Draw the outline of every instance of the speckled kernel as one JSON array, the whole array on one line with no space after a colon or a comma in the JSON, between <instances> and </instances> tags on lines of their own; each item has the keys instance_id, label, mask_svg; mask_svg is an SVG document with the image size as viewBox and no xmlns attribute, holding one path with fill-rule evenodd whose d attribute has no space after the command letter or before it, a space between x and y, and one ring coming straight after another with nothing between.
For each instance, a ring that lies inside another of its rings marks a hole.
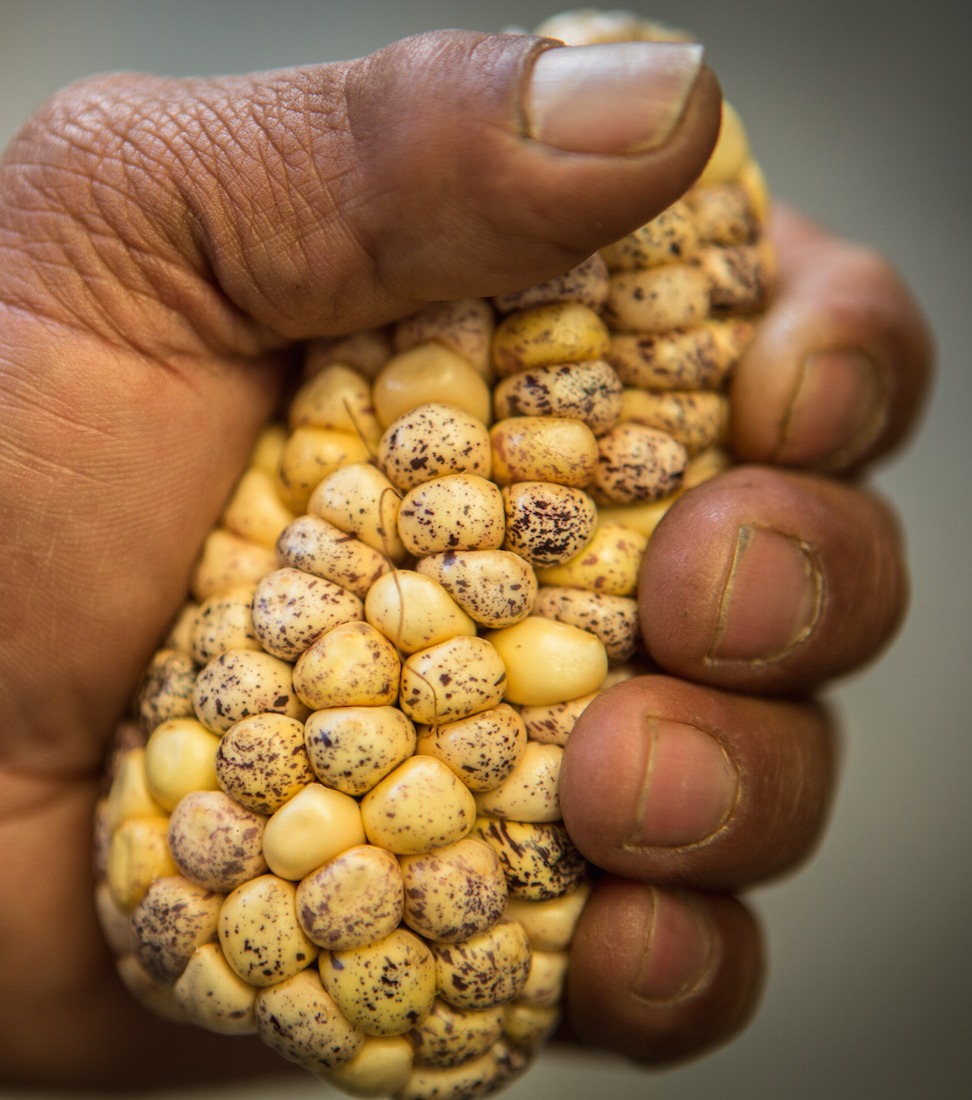
<instances>
[{"instance_id":1,"label":"speckled kernel","mask_svg":"<svg viewBox=\"0 0 972 1100\"><path fill-rule=\"evenodd\" d=\"M617 524L602 523L597 529L588 545L573 558L559 565L538 570L537 576L541 585L575 587L591 591L630 596L636 592L639 573L648 541L647 536Z\"/></svg>"},{"instance_id":2,"label":"speckled kernel","mask_svg":"<svg viewBox=\"0 0 972 1100\"><path fill-rule=\"evenodd\" d=\"M222 791L197 791L186 795L173 810L168 823L168 841L174 862L185 877L216 892L226 893L247 880L265 872L267 868L262 851L262 836L266 818L244 807Z\"/></svg>"},{"instance_id":3,"label":"speckled kernel","mask_svg":"<svg viewBox=\"0 0 972 1100\"><path fill-rule=\"evenodd\" d=\"M370 844L362 844L347 849L307 875L297 886L297 915L304 933L319 947L334 951L360 948L384 939L400 924L404 910L403 879L399 862L393 853Z\"/></svg>"},{"instance_id":4,"label":"speckled kernel","mask_svg":"<svg viewBox=\"0 0 972 1100\"><path fill-rule=\"evenodd\" d=\"M431 479L412 489L403 499L398 517L398 531L409 553L417 557L449 550L469 549L474 550L498 548L502 545L505 533L505 518L501 491L494 482L473 474L453 474Z\"/></svg>"},{"instance_id":5,"label":"speckled kernel","mask_svg":"<svg viewBox=\"0 0 972 1100\"><path fill-rule=\"evenodd\" d=\"M736 182L725 182L692 188L687 194L685 200L690 207L700 243L724 246L747 244L753 240L758 230L758 220L745 186Z\"/></svg>"},{"instance_id":6,"label":"speckled kernel","mask_svg":"<svg viewBox=\"0 0 972 1100\"><path fill-rule=\"evenodd\" d=\"M164 720L180 717L189 717L193 715L192 694L197 671L197 667L190 654L176 649L165 648L157 651L151 659L137 691L135 709L141 728L148 733Z\"/></svg>"},{"instance_id":7,"label":"speckled kernel","mask_svg":"<svg viewBox=\"0 0 972 1100\"><path fill-rule=\"evenodd\" d=\"M186 968L174 985L175 997L189 1022L220 1034L235 1035L253 1034L256 1030L254 1010L257 988L238 976L227 962L217 942L202 944L194 952Z\"/></svg>"},{"instance_id":8,"label":"speckled kernel","mask_svg":"<svg viewBox=\"0 0 972 1100\"><path fill-rule=\"evenodd\" d=\"M319 949L305 935L297 920L295 902L296 886L272 874L264 874L240 884L224 900L219 913L217 928L219 941L226 960L239 977L256 987L268 986L292 976L315 961Z\"/></svg>"},{"instance_id":9,"label":"speckled kernel","mask_svg":"<svg viewBox=\"0 0 972 1100\"><path fill-rule=\"evenodd\" d=\"M469 833L475 821L475 800L470 792L447 766L435 758L416 755L409 758L365 795L361 802L362 819L369 842L400 855L418 854L453 843Z\"/></svg>"},{"instance_id":10,"label":"speckled kernel","mask_svg":"<svg viewBox=\"0 0 972 1100\"><path fill-rule=\"evenodd\" d=\"M751 339L753 330L752 321L735 318L708 321L690 330L658 333L619 333L612 336L611 347L607 357L625 385L655 391L678 390L717 390L723 386L731 369Z\"/></svg>"},{"instance_id":11,"label":"speckled kernel","mask_svg":"<svg viewBox=\"0 0 972 1100\"><path fill-rule=\"evenodd\" d=\"M502 489L506 519L506 537L504 548L518 554L532 565L542 567L556 565L573 557L591 540L597 523L597 511L595 503L583 489L543 481L520 481Z\"/></svg>"},{"instance_id":12,"label":"speckled kernel","mask_svg":"<svg viewBox=\"0 0 972 1100\"><path fill-rule=\"evenodd\" d=\"M239 649L260 650L260 644L254 632L251 619L251 609L254 585L240 585L222 591L204 600L199 607L191 638L192 655L195 661L202 665L230 650Z\"/></svg>"},{"instance_id":13,"label":"speckled kernel","mask_svg":"<svg viewBox=\"0 0 972 1100\"><path fill-rule=\"evenodd\" d=\"M519 372L502 380L494 390L494 410L497 419L519 416L546 416L571 417L583 421L595 435L600 435L616 422L621 412L621 381L612 366L604 360L599 359L586 362L563 364Z\"/></svg>"},{"instance_id":14,"label":"speckled kernel","mask_svg":"<svg viewBox=\"0 0 972 1100\"><path fill-rule=\"evenodd\" d=\"M432 578L443 587L459 607L473 620L483 626L494 628L509 626L522 620L529 614L537 593L537 580L533 569L524 558L508 550L493 549L489 550L462 550L426 555L415 564L419 574Z\"/></svg>"},{"instance_id":15,"label":"speckled kernel","mask_svg":"<svg viewBox=\"0 0 972 1100\"><path fill-rule=\"evenodd\" d=\"M491 470L491 452L488 428L484 422L462 408L439 402L429 402L411 410L392 422L383 434L378 446L377 464L403 493L432 478L450 474L468 473L489 478Z\"/></svg>"},{"instance_id":16,"label":"speckled kernel","mask_svg":"<svg viewBox=\"0 0 972 1100\"><path fill-rule=\"evenodd\" d=\"M217 932L217 919L223 896L179 875L161 877L153 881L131 916L131 926L134 942L134 952L144 970L160 981L174 983L187 965L195 949L202 944L215 940Z\"/></svg>"},{"instance_id":17,"label":"speckled kernel","mask_svg":"<svg viewBox=\"0 0 972 1100\"><path fill-rule=\"evenodd\" d=\"M436 757L448 765L472 792L488 790L499 785L515 766L523 751L527 738L526 727L520 715L506 703L453 722L419 728L416 749L419 753Z\"/></svg>"},{"instance_id":18,"label":"speckled kernel","mask_svg":"<svg viewBox=\"0 0 972 1100\"><path fill-rule=\"evenodd\" d=\"M497 309L504 314L553 304L579 302L597 313L603 305L607 293L608 275L607 268L600 254L596 253L562 275L519 291L496 296L492 300Z\"/></svg>"},{"instance_id":19,"label":"speckled kernel","mask_svg":"<svg viewBox=\"0 0 972 1100\"><path fill-rule=\"evenodd\" d=\"M519 707L519 714L530 740L565 746L577 720L587 707L600 694L600 690L564 701L548 704Z\"/></svg>"},{"instance_id":20,"label":"speckled kernel","mask_svg":"<svg viewBox=\"0 0 972 1100\"><path fill-rule=\"evenodd\" d=\"M493 365L498 376L505 377L518 371L559 364L603 358L609 342L608 328L596 311L581 303L571 301L539 306L511 313L498 325L493 338Z\"/></svg>"},{"instance_id":21,"label":"speckled kernel","mask_svg":"<svg viewBox=\"0 0 972 1100\"><path fill-rule=\"evenodd\" d=\"M345 706L382 706L394 703L397 697L401 665L396 649L383 634L368 623L355 621L339 625L321 635L298 659L293 669L293 687L300 700L312 709Z\"/></svg>"},{"instance_id":22,"label":"speckled kernel","mask_svg":"<svg viewBox=\"0 0 972 1100\"><path fill-rule=\"evenodd\" d=\"M415 729L410 719L397 708L390 706L368 707L333 707L312 712L305 724L305 743L308 757L315 774L326 785L353 796L363 795L413 753L416 741Z\"/></svg>"},{"instance_id":23,"label":"speckled kernel","mask_svg":"<svg viewBox=\"0 0 972 1100\"><path fill-rule=\"evenodd\" d=\"M583 487L591 481L597 466L597 439L588 426L578 419L567 417L522 416L506 418L494 424L490 432L493 477L502 487L517 481L548 481L575 487Z\"/></svg>"},{"instance_id":24,"label":"speckled kernel","mask_svg":"<svg viewBox=\"0 0 972 1100\"><path fill-rule=\"evenodd\" d=\"M360 620L363 614L362 598L338 584L299 569L284 567L267 574L255 588L252 607L252 621L255 634L263 648L272 655L293 662L323 633L342 623Z\"/></svg>"},{"instance_id":25,"label":"speckled kernel","mask_svg":"<svg viewBox=\"0 0 972 1100\"><path fill-rule=\"evenodd\" d=\"M265 1043L286 1059L315 1074L350 1061L363 1045L366 1036L345 1018L331 996L326 992L316 969L307 968L258 992L255 1003L255 1016L258 1033Z\"/></svg>"},{"instance_id":26,"label":"speckled kernel","mask_svg":"<svg viewBox=\"0 0 972 1100\"><path fill-rule=\"evenodd\" d=\"M504 1007L504 1033L508 1040L518 1048L528 1050L536 1050L543 1046L552 1035L560 1022L561 1012L560 1007L549 1005L538 1005L527 1001L517 1000Z\"/></svg>"},{"instance_id":27,"label":"speckled kernel","mask_svg":"<svg viewBox=\"0 0 972 1100\"><path fill-rule=\"evenodd\" d=\"M484 638L459 636L411 655L402 666L399 704L408 717L418 723L428 725L452 722L495 706L502 701L506 688L506 671L503 661L493 645Z\"/></svg>"},{"instance_id":28,"label":"speckled kernel","mask_svg":"<svg viewBox=\"0 0 972 1100\"><path fill-rule=\"evenodd\" d=\"M515 920L503 916L486 930L460 942L430 945L435 959L437 984L440 997L456 1007L471 1009L485 1009L514 1000L526 982L529 972L531 949L524 930Z\"/></svg>"},{"instance_id":29,"label":"speckled kernel","mask_svg":"<svg viewBox=\"0 0 972 1100\"><path fill-rule=\"evenodd\" d=\"M726 439L729 423L729 402L726 395L716 392L670 391L662 393L649 393L639 389L625 389L623 419L665 432L685 448L689 458L696 455Z\"/></svg>"},{"instance_id":30,"label":"speckled kernel","mask_svg":"<svg viewBox=\"0 0 972 1100\"><path fill-rule=\"evenodd\" d=\"M555 898L573 889L583 879L587 863L574 846L561 823L524 823L481 817L476 822L473 832L493 847L503 867L511 897L537 901Z\"/></svg>"},{"instance_id":31,"label":"speckled kernel","mask_svg":"<svg viewBox=\"0 0 972 1100\"><path fill-rule=\"evenodd\" d=\"M366 461L341 466L327 476L317 485L308 502L308 512L326 520L347 534L351 534L393 561L402 561L406 555L397 532L397 520L400 503L400 494L381 470Z\"/></svg>"},{"instance_id":32,"label":"speckled kernel","mask_svg":"<svg viewBox=\"0 0 972 1100\"><path fill-rule=\"evenodd\" d=\"M322 952L319 958L319 968L324 986L334 999L345 1016L367 1034L382 1036L402 1034L423 1021L431 1010L436 993L436 967L430 948L416 935L400 927L383 939L364 947L346 951Z\"/></svg>"},{"instance_id":33,"label":"speckled kernel","mask_svg":"<svg viewBox=\"0 0 972 1100\"><path fill-rule=\"evenodd\" d=\"M666 432L634 422L622 422L599 440L597 471L588 490L595 499L616 505L659 500L675 491L679 486L688 461L688 454L684 446Z\"/></svg>"},{"instance_id":34,"label":"speckled kernel","mask_svg":"<svg viewBox=\"0 0 972 1100\"><path fill-rule=\"evenodd\" d=\"M488 1051L501 1036L503 1015L502 1005L486 1009L474 1010L458 1008L438 997L432 1010L424 1022L410 1033L417 1064L442 1067L457 1066Z\"/></svg>"},{"instance_id":35,"label":"speckled kernel","mask_svg":"<svg viewBox=\"0 0 972 1100\"><path fill-rule=\"evenodd\" d=\"M498 1041L485 1053L454 1066L415 1065L405 1085L395 1093L394 1100L465 1100L493 1095L523 1070L525 1063L523 1055L503 1041Z\"/></svg>"},{"instance_id":36,"label":"speckled kernel","mask_svg":"<svg viewBox=\"0 0 972 1100\"><path fill-rule=\"evenodd\" d=\"M621 331L646 332L666 332L670 330L691 328L705 322L709 312L710 279L700 269L687 263L671 263L641 270L618 272L612 276L608 301L605 308L605 315L613 326Z\"/></svg>"},{"instance_id":37,"label":"speckled kernel","mask_svg":"<svg viewBox=\"0 0 972 1100\"><path fill-rule=\"evenodd\" d=\"M622 661L631 657L639 646L640 635L638 602L632 597L618 596L572 588L545 586L540 588L534 607L534 614L564 622L594 634L604 644L609 660Z\"/></svg>"},{"instance_id":38,"label":"speckled kernel","mask_svg":"<svg viewBox=\"0 0 972 1100\"><path fill-rule=\"evenodd\" d=\"M495 323L493 311L487 301L481 298L432 302L417 312L396 323L393 332L393 344L397 353L432 340L441 343L467 360L487 381L491 381L490 344Z\"/></svg>"},{"instance_id":39,"label":"speckled kernel","mask_svg":"<svg viewBox=\"0 0 972 1100\"><path fill-rule=\"evenodd\" d=\"M210 661L199 673L194 684L193 701L196 716L208 729L221 734L236 722L253 714L272 712L299 719L306 715L307 709L294 691L289 664L263 651L231 650Z\"/></svg>"},{"instance_id":40,"label":"speckled kernel","mask_svg":"<svg viewBox=\"0 0 972 1100\"><path fill-rule=\"evenodd\" d=\"M517 920L524 928L535 952L548 952L555 953L567 951L572 941L574 932L590 893L591 885L587 879L583 879L570 890L554 898L535 900L511 897L507 904L507 915Z\"/></svg>"},{"instance_id":41,"label":"speckled kernel","mask_svg":"<svg viewBox=\"0 0 972 1100\"><path fill-rule=\"evenodd\" d=\"M635 270L675 262L689 258L698 243L698 233L694 213L689 203L683 199L678 200L653 219L618 241L601 249L600 253L610 271Z\"/></svg>"},{"instance_id":42,"label":"speckled kernel","mask_svg":"<svg viewBox=\"0 0 972 1100\"><path fill-rule=\"evenodd\" d=\"M476 793L477 809L481 815L525 822L550 822L560 820L561 816L558 789L563 750L559 745L530 741L525 747L517 764L503 783L489 791Z\"/></svg>"},{"instance_id":43,"label":"speckled kernel","mask_svg":"<svg viewBox=\"0 0 972 1100\"><path fill-rule=\"evenodd\" d=\"M358 539L350 537L332 524L318 516L302 515L282 532L277 544L278 564L310 573L347 589L363 599L371 585L380 576L394 568L390 560ZM276 562L272 568L264 570L261 578L278 566Z\"/></svg>"},{"instance_id":44,"label":"speckled kernel","mask_svg":"<svg viewBox=\"0 0 972 1100\"><path fill-rule=\"evenodd\" d=\"M394 1095L407 1083L413 1064L412 1046L404 1035L391 1036L365 1036L363 1044L356 1055L350 1060L316 1075L323 1083L334 1086L351 1096L381 1100Z\"/></svg>"},{"instance_id":45,"label":"speckled kernel","mask_svg":"<svg viewBox=\"0 0 972 1100\"><path fill-rule=\"evenodd\" d=\"M433 851L400 857L405 899L404 921L414 931L427 939L442 942L458 942L484 931L503 915L507 897L505 876L494 851L479 838L466 837L454 843L438 848Z\"/></svg>"},{"instance_id":46,"label":"speckled kernel","mask_svg":"<svg viewBox=\"0 0 972 1100\"><path fill-rule=\"evenodd\" d=\"M116 972L122 984L135 1001L162 1019L181 1024L187 1023L186 1014L176 997L173 985L156 979L145 970L134 955L128 954L115 959Z\"/></svg>"},{"instance_id":47,"label":"speckled kernel","mask_svg":"<svg viewBox=\"0 0 972 1100\"><path fill-rule=\"evenodd\" d=\"M358 802L351 796L318 783L313 783L303 788L271 816L265 827L263 841L264 857L271 871L279 877L296 881L344 850L364 843L365 837Z\"/></svg>"},{"instance_id":48,"label":"speckled kernel","mask_svg":"<svg viewBox=\"0 0 972 1100\"><path fill-rule=\"evenodd\" d=\"M365 616L368 622L381 632L401 653L410 654L460 635L471 636L476 633L476 624L461 608L438 581L414 570L399 569L375 581L365 600Z\"/></svg>"},{"instance_id":49,"label":"speckled kernel","mask_svg":"<svg viewBox=\"0 0 972 1100\"><path fill-rule=\"evenodd\" d=\"M307 784L314 781L315 775L304 748L304 727L302 723L284 715L265 713L248 717L234 724L222 737L217 748L215 763L217 782L223 791L246 808L261 815L270 815Z\"/></svg>"}]
</instances>

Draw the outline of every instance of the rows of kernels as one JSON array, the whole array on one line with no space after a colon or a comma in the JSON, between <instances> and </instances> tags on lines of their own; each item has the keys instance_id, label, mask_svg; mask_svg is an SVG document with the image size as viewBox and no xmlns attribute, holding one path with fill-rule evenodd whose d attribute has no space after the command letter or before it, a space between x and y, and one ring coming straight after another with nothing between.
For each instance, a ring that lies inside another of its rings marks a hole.
<instances>
[{"instance_id":1,"label":"rows of kernels","mask_svg":"<svg viewBox=\"0 0 972 1100\"><path fill-rule=\"evenodd\" d=\"M282 1055L356 1095L468 1100L517 1074L557 1024L570 940L589 889L587 868L562 825L557 793L560 759L577 717L638 650L637 577L649 537L672 500L725 463L726 381L750 339L772 270L760 238L766 215L765 187L731 107L717 151L697 187L655 221L551 282L499 298L434 304L392 327L310 345L305 376L283 426L267 428L196 565L189 599L148 669L135 705L144 741L121 752L110 792L98 807L99 910L126 986L160 1013L231 1034L256 1032Z\"/></svg>"}]
</instances>

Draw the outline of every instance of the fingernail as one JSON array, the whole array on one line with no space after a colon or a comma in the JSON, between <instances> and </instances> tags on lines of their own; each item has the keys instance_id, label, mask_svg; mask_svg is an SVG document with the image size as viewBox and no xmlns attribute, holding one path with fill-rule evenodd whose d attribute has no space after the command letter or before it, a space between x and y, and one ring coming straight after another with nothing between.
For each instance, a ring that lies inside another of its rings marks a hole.
<instances>
[{"instance_id":1,"label":"fingernail","mask_svg":"<svg viewBox=\"0 0 972 1100\"><path fill-rule=\"evenodd\" d=\"M823 596L823 578L812 547L804 541L768 528L745 525L739 529L734 555L722 597L716 634L709 655L710 659L768 662L784 657L809 637L820 615Z\"/></svg>"},{"instance_id":2,"label":"fingernail","mask_svg":"<svg viewBox=\"0 0 972 1100\"><path fill-rule=\"evenodd\" d=\"M525 97L524 109L529 135L540 142L571 152L614 155L642 151L661 145L676 127L702 66L703 49L697 44L677 42L628 42L547 49L538 55L533 67Z\"/></svg>"},{"instance_id":3,"label":"fingernail","mask_svg":"<svg viewBox=\"0 0 972 1100\"><path fill-rule=\"evenodd\" d=\"M703 986L713 970L716 952L712 931L702 912L683 897L652 888L652 913L646 931L641 962L635 978L634 993L649 1002L663 1003L682 1000Z\"/></svg>"},{"instance_id":4,"label":"fingernail","mask_svg":"<svg viewBox=\"0 0 972 1100\"><path fill-rule=\"evenodd\" d=\"M725 751L713 737L692 725L650 716L647 723L646 754L643 783L636 812L636 823L626 848L677 847L701 842L715 834L728 818L736 801L738 792L738 772Z\"/></svg>"},{"instance_id":5,"label":"fingernail","mask_svg":"<svg viewBox=\"0 0 972 1100\"><path fill-rule=\"evenodd\" d=\"M806 358L799 373L784 422L778 459L826 469L842 469L863 455L875 441L886 423L888 411L888 394L884 376L872 358L858 350L836 350L813 353Z\"/></svg>"}]
</instances>

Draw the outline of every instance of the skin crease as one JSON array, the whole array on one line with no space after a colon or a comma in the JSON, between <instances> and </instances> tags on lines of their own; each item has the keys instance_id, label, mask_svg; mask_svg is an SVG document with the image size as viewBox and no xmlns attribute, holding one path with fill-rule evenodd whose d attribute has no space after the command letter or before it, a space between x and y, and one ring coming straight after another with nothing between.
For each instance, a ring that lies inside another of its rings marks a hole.
<instances>
[{"instance_id":1,"label":"skin crease","mask_svg":"<svg viewBox=\"0 0 972 1100\"><path fill-rule=\"evenodd\" d=\"M718 85L704 72L673 138L657 153L622 158L565 156L524 140L517 103L537 45L526 40L445 34L424 36L347 65L216 81L170 81L124 73L73 87L39 110L0 163L0 382L4 390L0 467L3 629L0 635L0 962L8 988L20 991L0 1008L0 1081L125 1089L295 1071L257 1041L230 1039L162 1022L135 1005L116 979L91 906L90 829L106 737L183 594L196 549L216 518L304 338L386 321L428 300L512 290L563 271L666 206L695 177L715 139ZM884 642L903 604L901 551L889 520L876 534L888 562L876 593L895 613L882 622L847 620L839 605L827 607L822 628L851 638L838 666L822 668L812 646L773 672L788 701L759 700L760 728L786 727L820 780L807 789L789 839L743 856L732 841L763 830L805 778L799 752L769 768L759 738L749 740L746 703L720 688L751 687L746 670L719 673L719 688L695 686L754 776L723 843L695 853L624 853L623 875L599 885L572 956L571 1001L576 1032L643 1061L691 1056L732 1036L756 1004L762 967L757 926L740 904L717 893L674 898L635 879L731 892L806 858L829 802L830 721L802 697L822 678L847 670ZM846 333L886 354L891 427L867 453L871 459L901 440L929 375L922 320L901 281L875 260L840 306ZM869 563L854 536L826 551L855 513L815 479L782 481L764 470L748 519L776 495L816 500L820 557L841 586ZM797 257L783 273L777 317L821 307L821 282L801 280L800 240L813 240L813 263L842 269L843 245L783 213L774 228L782 253ZM681 1001L628 996L649 925L665 937L668 989L691 976L691 959L681 960L680 930L703 940L715 971L701 975ZM595 827L603 796L595 787L567 799L574 825L610 868L616 842ZM763 417L755 402L738 430L751 458L765 461L780 415ZM669 554L690 562L696 527L673 514L665 523ZM698 638L675 655L706 685L714 682ZM612 715L622 746L644 703L640 696ZM676 692L668 700L685 721L694 719L698 704ZM605 931L617 920L629 930L604 957ZM711 619L713 585L692 597ZM428 143L441 152L435 176L427 166ZM721 514L731 515L736 494L727 483ZM785 343L803 331L783 324L775 338ZM426 145L410 142L418 117ZM485 122L469 135L470 111Z\"/></svg>"}]
</instances>

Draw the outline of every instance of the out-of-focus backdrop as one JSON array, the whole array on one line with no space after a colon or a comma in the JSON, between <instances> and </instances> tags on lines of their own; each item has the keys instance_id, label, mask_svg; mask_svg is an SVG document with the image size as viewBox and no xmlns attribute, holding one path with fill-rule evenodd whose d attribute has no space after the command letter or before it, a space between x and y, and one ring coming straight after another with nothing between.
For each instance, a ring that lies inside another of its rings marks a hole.
<instances>
[{"instance_id":1,"label":"out-of-focus backdrop","mask_svg":"<svg viewBox=\"0 0 972 1100\"><path fill-rule=\"evenodd\" d=\"M896 501L908 533L914 578L913 610L897 645L877 665L834 691L846 725L845 774L832 826L820 853L801 874L754 893L751 901L766 921L771 971L760 1014L735 1043L689 1066L649 1075L602 1055L551 1053L507 1094L511 1100L575 1100L602 1095L618 1100L733 1100L753 1097L786 1100L938 1100L965 1095L972 1072L970 861L972 854L972 732L969 719L972 528L970 509L972 374L969 368L972 307L969 131L972 111L972 70L966 50L967 11L960 0L925 0L920 6L861 0L635 0L627 6L697 32L728 96L741 111L773 189L840 231L883 249L905 273L937 330L941 366L933 402L916 442L875 476L878 486ZM452 25L485 30L532 26L559 8L554 0L21 0L0 0L0 141L4 144L42 98L74 78L114 68L201 75L353 57L413 32ZM305 1100L330 1093L311 1081L285 1090L267 1083L180 1095L186 1100Z\"/></svg>"}]
</instances>

